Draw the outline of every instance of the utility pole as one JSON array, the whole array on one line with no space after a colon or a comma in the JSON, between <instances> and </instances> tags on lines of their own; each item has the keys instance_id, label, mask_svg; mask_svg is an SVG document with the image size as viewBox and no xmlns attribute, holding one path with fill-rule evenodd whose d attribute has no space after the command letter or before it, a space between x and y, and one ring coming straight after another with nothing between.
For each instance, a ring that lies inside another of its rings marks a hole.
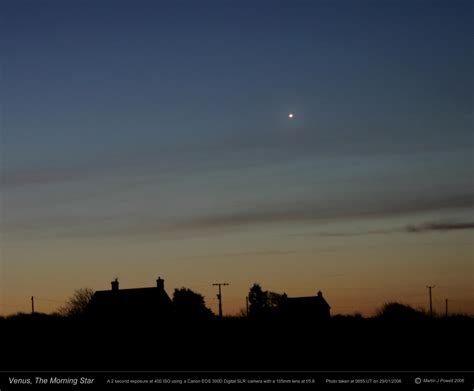
<instances>
[{"instance_id":1,"label":"utility pole","mask_svg":"<svg viewBox=\"0 0 474 391\"><path fill-rule=\"evenodd\" d=\"M34 296L31 296L31 303L32 313L33 315L35 311L34 308Z\"/></svg>"},{"instance_id":2,"label":"utility pole","mask_svg":"<svg viewBox=\"0 0 474 391\"><path fill-rule=\"evenodd\" d=\"M219 303L219 316L221 319L223 315L222 308L222 299L221 286L227 286L230 284L226 283L214 283L211 285L216 286L218 286L218 290L219 292L217 295L217 296Z\"/></svg>"},{"instance_id":3,"label":"utility pole","mask_svg":"<svg viewBox=\"0 0 474 391\"><path fill-rule=\"evenodd\" d=\"M430 310L430 317L433 317L432 302L432 288L436 287L435 286L435 285L433 286L427 286L427 287L429 290L429 294Z\"/></svg>"},{"instance_id":4,"label":"utility pole","mask_svg":"<svg viewBox=\"0 0 474 391\"><path fill-rule=\"evenodd\" d=\"M445 302L445 316L448 317L448 300L446 297Z\"/></svg>"}]
</instances>

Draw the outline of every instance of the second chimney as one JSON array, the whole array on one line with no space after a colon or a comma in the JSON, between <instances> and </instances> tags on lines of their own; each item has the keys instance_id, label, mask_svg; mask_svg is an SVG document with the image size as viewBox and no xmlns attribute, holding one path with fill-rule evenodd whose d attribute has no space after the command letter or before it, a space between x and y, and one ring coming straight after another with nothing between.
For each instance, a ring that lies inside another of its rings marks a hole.
<instances>
[{"instance_id":1,"label":"second chimney","mask_svg":"<svg viewBox=\"0 0 474 391\"><path fill-rule=\"evenodd\" d=\"M111 282L112 290L113 291L118 291L119 289L119 283L117 277L115 280Z\"/></svg>"},{"instance_id":2,"label":"second chimney","mask_svg":"<svg viewBox=\"0 0 474 391\"><path fill-rule=\"evenodd\" d=\"M164 280L159 277L158 277L157 281L156 279L157 287L159 290L164 290Z\"/></svg>"}]
</instances>

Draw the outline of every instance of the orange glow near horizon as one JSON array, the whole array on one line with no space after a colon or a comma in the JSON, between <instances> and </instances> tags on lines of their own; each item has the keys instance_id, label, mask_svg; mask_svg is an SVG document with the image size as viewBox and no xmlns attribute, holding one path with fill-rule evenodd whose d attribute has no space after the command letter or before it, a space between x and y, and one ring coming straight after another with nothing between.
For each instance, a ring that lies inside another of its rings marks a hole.
<instances>
[{"instance_id":1,"label":"orange glow near horizon","mask_svg":"<svg viewBox=\"0 0 474 391\"><path fill-rule=\"evenodd\" d=\"M118 276L121 289L154 286L157 276L164 278L166 291L172 297L174 289L186 287L204 295L208 306L217 314L216 288L211 285L215 281L227 281L231 284L223 289L223 307L225 315L235 315L245 310L245 297L253 283L259 283L263 289L286 294L291 297L312 296L320 289L331 306L333 315L360 313L369 317L385 302L395 301L426 309L428 304L426 284L437 284L433 292L435 311L444 312L444 299L450 299L450 312L474 314L473 289L471 285L473 274L470 235L463 231L446 234L430 233L419 235L396 233L390 235L342 237L320 237L308 235L290 235L282 227L258 232L233 232L157 241L138 239L124 241L109 239L40 241L6 246L3 256L11 261L3 269L3 284L2 315L30 311L30 296L36 296L36 310L40 312L54 312L76 289L87 287L97 290L108 290L112 279ZM292 233L298 227L287 227Z\"/></svg>"}]
</instances>

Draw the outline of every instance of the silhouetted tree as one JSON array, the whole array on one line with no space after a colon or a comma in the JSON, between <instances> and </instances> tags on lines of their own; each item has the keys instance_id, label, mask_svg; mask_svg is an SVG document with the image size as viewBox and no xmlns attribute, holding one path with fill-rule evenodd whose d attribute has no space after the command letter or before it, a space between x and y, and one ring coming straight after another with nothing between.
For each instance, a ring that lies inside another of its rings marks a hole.
<instances>
[{"instance_id":1,"label":"silhouetted tree","mask_svg":"<svg viewBox=\"0 0 474 391\"><path fill-rule=\"evenodd\" d=\"M263 316L269 309L268 297L265 291L264 292L259 284L255 283L250 289L248 297L249 303L249 316L254 318Z\"/></svg>"},{"instance_id":2,"label":"silhouetted tree","mask_svg":"<svg viewBox=\"0 0 474 391\"><path fill-rule=\"evenodd\" d=\"M278 310L284 301L287 297L286 293L281 294L274 292L270 291L266 291L266 292L268 299L269 306L271 310Z\"/></svg>"},{"instance_id":3,"label":"silhouetted tree","mask_svg":"<svg viewBox=\"0 0 474 391\"><path fill-rule=\"evenodd\" d=\"M275 315L280 307L282 303L286 298L286 294L281 294L269 291L264 291L259 284L255 283L250 289L249 294L249 316L256 318L267 317L271 315Z\"/></svg>"},{"instance_id":4,"label":"silhouetted tree","mask_svg":"<svg viewBox=\"0 0 474 391\"><path fill-rule=\"evenodd\" d=\"M75 291L71 298L58 310L59 314L70 317L83 315L86 309L94 294L94 291L90 288L82 288Z\"/></svg>"},{"instance_id":5,"label":"silhouetted tree","mask_svg":"<svg viewBox=\"0 0 474 391\"><path fill-rule=\"evenodd\" d=\"M204 296L189 289L185 288L175 289L173 296L173 302L176 313L179 317L194 318L209 318L213 316L212 311L206 307L205 303Z\"/></svg>"}]
</instances>

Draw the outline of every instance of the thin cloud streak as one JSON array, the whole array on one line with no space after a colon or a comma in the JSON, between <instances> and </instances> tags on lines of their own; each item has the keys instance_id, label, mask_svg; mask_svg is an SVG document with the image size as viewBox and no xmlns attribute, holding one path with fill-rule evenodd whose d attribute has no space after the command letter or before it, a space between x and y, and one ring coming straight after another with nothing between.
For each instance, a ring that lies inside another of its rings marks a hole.
<instances>
[{"instance_id":1,"label":"thin cloud streak","mask_svg":"<svg viewBox=\"0 0 474 391\"><path fill-rule=\"evenodd\" d=\"M301 234L297 236L310 236L339 237L349 237L384 234L399 233L416 233L437 232L441 232L441 233L453 231L474 229L474 222L427 222L427 223L412 225L407 225L401 228L373 230L354 232L319 232L316 234Z\"/></svg>"},{"instance_id":2,"label":"thin cloud streak","mask_svg":"<svg viewBox=\"0 0 474 391\"><path fill-rule=\"evenodd\" d=\"M322 224L331 222L376 219L449 209L460 209L473 208L474 194L447 196L436 195L431 197L419 198L405 197L405 200L398 199L394 200L382 199L370 203L365 200L346 202L342 200L323 206L319 200L290 204L254 205L247 210L228 211L220 214L211 212L200 216L165 217L157 213L139 213L128 211L94 215L82 214L57 215L46 218L27 219L6 222L4 228L11 233L17 232L23 235L28 233L50 236L118 236L167 235L176 236L233 229L270 224L303 223L310 224ZM399 228L359 233L321 233L320 236L352 236L360 234L378 234L398 232L418 233L428 231L448 231L474 228L472 223L444 223L433 222L419 225L409 225Z\"/></svg>"},{"instance_id":3,"label":"thin cloud streak","mask_svg":"<svg viewBox=\"0 0 474 391\"><path fill-rule=\"evenodd\" d=\"M329 208L322 207L320 203L308 202L297 206L287 205L276 205L258 208L252 210L197 218L179 222L176 227L194 229L221 228L225 227L288 222L306 222L361 219L370 218L378 218L432 211L446 209L471 208L474 204L474 194L467 194L428 199L416 199L393 202L389 201L362 205L334 205Z\"/></svg>"},{"instance_id":4,"label":"thin cloud streak","mask_svg":"<svg viewBox=\"0 0 474 391\"><path fill-rule=\"evenodd\" d=\"M86 178L91 173L86 170L70 168L45 168L26 170L8 173L3 173L0 177L0 186L3 188L18 187L22 186L52 184L62 182L75 181Z\"/></svg>"},{"instance_id":5,"label":"thin cloud streak","mask_svg":"<svg viewBox=\"0 0 474 391\"><path fill-rule=\"evenodd\" d=\"M139 173L146 167L154 172L158 169L168 172L192 172L225 167L229 169L248 169L273 164L277 162L291 161L297 158L318 156L323 158L414 155L421 152L446 150L447 146L435 145L428 147L425 139L418 142L412 142L408 145L394 142L388 144L373 130L366 130L370 136L370 143L355 137L352 129L340 129L335 132L329 130L323 133L312 128L305 128L298 131L298 137L294 137L294 133L286 133L276 129L256 129L243 138L244 131L240 130L216 137L211 140L195 140L191 143L178 142L161 145L151 143L132 151L112 150L104 152L97 156L90 156L86 162L79 163L75 166L69 166L70 162L64 162L50 167L32 166L26 169L14 169L8 171L4 168L0 181L1 187L15 187L29 185L40 185L83 180L100 172L102 176L112 175L118 171L130 170ZM345 145L340 144L341 136L347 141ZM462 151L458 145L451 147L458 151ZM469 148L464 153L469 154Z\"/></svg>"},{"instance_id":6,"label":"thin cloud streak","mask_svg":"<svg viewBox=\"0 0 474 391\"><path fill-rule=\"evenodd\" d=\"M403 228L403 232L416 233L420 233L434 231L445 232L457 230L463 230L474 229L474 222L428 222L428 223L417 225L409 225Z\"/></svg>"}]
</instances>

